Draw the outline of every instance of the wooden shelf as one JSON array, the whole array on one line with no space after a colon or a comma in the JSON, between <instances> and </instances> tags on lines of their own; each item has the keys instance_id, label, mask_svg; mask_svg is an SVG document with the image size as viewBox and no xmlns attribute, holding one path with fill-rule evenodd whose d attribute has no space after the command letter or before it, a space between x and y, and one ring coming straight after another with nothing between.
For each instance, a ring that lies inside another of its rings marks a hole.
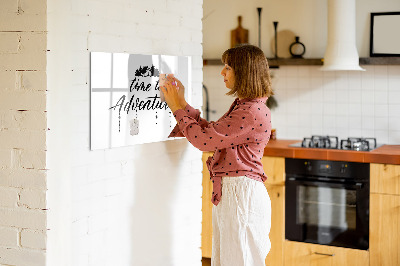
<instances>
[{"instance_id":1,"label":"wooden shelf","mask_svg":"<svg viewBox=\"0 0 400 266\"><path fill-rule=\"evenodd\" d=\"M269 58L268 61L270 67L277 67L283 65L323 65L322 59L320 58L279 58L277 59L273 58Z\"/></svg>"},{"instance_id":2,"label":"wooden shelf","mask_svg":"<svg viewBox=\"0 0 400 266\"><path fill-rule=\"evenodd\" d=\"M322 65L322 59L320 58L279 58L277 59L273 58L269 58L268 61L270 67L278 67L282 65ZM204 58L203 63L204 66L209 65L222 65L222 63L220 59L205 59Z\"/></svg>"},{"instance_id":3,"label":"wooden shelf","mask_svg":"<svg viewBox=\"0 0 400 266\"><path fill-rule=\"evenodd\" d=\"M400 57L368 57L366 58L360 58L359 63L360 61L360 65L400 65Z\"/></svg>"},{"instance_id":4,"label":"wooden shelf","mask_svg":"<svg viewBox=\"0 0 400 266\"><path fill-rule=\"evenodd\" d=\"M280 66L309 65L323 65L323 58L279 58L277 59L273 58L269 58L268 60L270 68L276 68ZM400 57L368 57L359 59L360 65L400 65ZM221 59L203 59L203 66L210 65L208 66L217 65L222 65Z\"/></svg>"}]
</instances>

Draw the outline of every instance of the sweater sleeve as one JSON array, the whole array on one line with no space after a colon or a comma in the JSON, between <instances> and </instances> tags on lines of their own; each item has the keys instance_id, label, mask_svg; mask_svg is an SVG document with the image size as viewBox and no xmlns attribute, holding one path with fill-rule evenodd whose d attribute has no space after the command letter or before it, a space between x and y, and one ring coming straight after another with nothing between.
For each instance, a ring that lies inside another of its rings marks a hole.
<instances>
[{"instance_id":1,"label":"sweater sleeve","mask_svg":"<svg viewBox=\"0 0 400 266\"><path fill-rule=\"evenodd\" d=\"M200 117L200 112L198 109L194 109L193 107L188 104L187 104L184 110L188 116L192 118L196 121L203 127L207 126L209 123L207 120ZM176 125L169 135L168 138L173 137L185 137L180 130L178 123Z\"/></svg>"},{"instance_id":2,"label":"sweater sleeve","mask_svg":"<svg viewBox=\"0 0 400 266\"><path fill-rule=\"evenodd\" d=\"M255 126L263 126L258 124L254 116L249 109L235 109L228 115L223 117L216 122L208 123L208 126L203 126L197 121L191 117L182 109L178 109L173 113L176 119L181 133L185 136L192 145L202 151L207 151L232 147L249 142L254 141L250 133L255 129Z\"/></svg>"}]
</instances>

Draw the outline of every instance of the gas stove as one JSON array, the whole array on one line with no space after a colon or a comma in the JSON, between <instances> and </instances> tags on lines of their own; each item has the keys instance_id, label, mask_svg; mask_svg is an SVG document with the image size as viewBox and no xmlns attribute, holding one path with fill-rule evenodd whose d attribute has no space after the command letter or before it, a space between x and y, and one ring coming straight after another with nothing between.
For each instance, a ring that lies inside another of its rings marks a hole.
<instances>
[{"instance_id":1,"label":"gas stove","mask_svg":"<svg viewBox=\"0 0 400 266\"><path fill-rule=\"evenodd\" d=\"M376 138L348 137L350 138L339 140L338 136L322 136L314 135L310 137L305 137L302 142L297 143L288 145L294 147L311 148L334 149L346 150L365 151L370 151L382 145L377 145Z\"/></svg>"}]
</instances>

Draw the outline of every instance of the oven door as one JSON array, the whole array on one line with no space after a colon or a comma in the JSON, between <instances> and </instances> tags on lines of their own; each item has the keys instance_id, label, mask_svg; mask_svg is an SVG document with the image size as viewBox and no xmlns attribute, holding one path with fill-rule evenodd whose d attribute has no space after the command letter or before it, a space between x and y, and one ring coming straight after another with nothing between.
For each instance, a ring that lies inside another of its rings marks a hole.
<instances>
[{"instance_id":1,"label":"oven door","mask_svg":"<svg viewBox=\"0 0 400 266\"><path fill-rule=\"evenodd\" d=\"M367 250L369 245L369 187L368 183L354 183L323 181L316 179L312 181L304 178L286 176L286 203L285 212L286 218L285 229L286 239L296 241L360 249Z\"/></svg>"}]
</instances>

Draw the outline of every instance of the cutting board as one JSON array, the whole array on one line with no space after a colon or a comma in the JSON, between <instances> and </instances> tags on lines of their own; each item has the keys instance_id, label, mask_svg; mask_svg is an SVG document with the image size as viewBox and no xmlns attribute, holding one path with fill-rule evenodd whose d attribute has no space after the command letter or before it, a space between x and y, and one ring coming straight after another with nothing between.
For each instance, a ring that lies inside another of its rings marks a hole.
<instances>
[{"instance_id":1,"label":"cutting board","mask_svg":"<svg viewBox=\"0 0 400 266\"><path fill-rule=\"evenodd\" d=\"M241 16L238 16L238 27L235 29L231 31L231 48L235 47L239 44L248 43L249 30L243 28L241 24L242 18Z\"/></svg>"}]
</instances>

